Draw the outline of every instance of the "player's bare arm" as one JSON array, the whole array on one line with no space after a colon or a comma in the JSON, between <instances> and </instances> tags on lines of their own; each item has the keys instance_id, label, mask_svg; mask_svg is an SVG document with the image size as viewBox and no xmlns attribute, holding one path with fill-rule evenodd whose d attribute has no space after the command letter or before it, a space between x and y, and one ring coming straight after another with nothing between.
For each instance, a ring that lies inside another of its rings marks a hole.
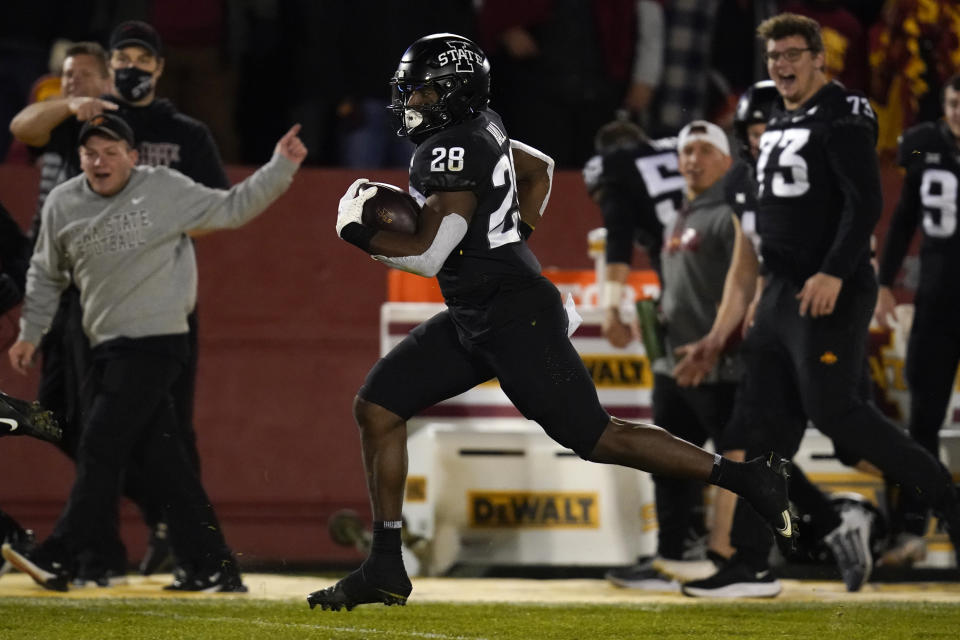
<instances>
[{"instance_id":1,"label":"player's bare arm","mask_svg":"<svg viewBox=\"0 0 960 640\"><path fill-rule=\"evenodd\" d=\"M552 184L554 165L553 159L536 149L516 140L511 140L511 150L516 176L522 233L526 238L535 229L541 218L549 200Z\"/></svg>"},{"instance_id":2,"label":"player's bare arm","mask_svg":"<svg viewBox=\"0 0 960 640\"><path fill-rule=\"evenodd\" d=\"M76 116L78 120L85 121L105 111L115 111L119 107L112 102L98 98L86 97L73 97L53 99L34 103L21 110L11 121L9 128L16 139L30 146L39 147L49 143L51 131L71 116Z\"/></svg>"},{"instance_id":3,"label":"player's bare arm","mask_svg":"<svg viewBox=\"0 0 960 640\"><path fill-rule=\"evenodd\" d=\"M604 312L602 323L602 334L614 347L625 348L634 337L633 328L620 317L620 303L622 299L623 290L626 285L630 270L630 265L625 263L611 263L606 265L605 276L600 295L600 302Z\"/></svg>"}]
</instances>

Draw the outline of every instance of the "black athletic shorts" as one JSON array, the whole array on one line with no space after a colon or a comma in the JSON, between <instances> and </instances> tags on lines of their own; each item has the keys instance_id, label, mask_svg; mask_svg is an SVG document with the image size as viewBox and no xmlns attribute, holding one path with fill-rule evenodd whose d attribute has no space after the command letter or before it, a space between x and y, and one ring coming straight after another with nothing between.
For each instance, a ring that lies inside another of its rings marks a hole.
<instances>
[{"instance_id":1,"label":"black athletic shorts","mask_svg":"<svg viewBox=\"0 0 960 640\"><path fill-rule=\"evenodd\" d=\"M437 403L466 391L495 377L512 403L525 417L540 424L551 438L585 458L591 453L610 418L600 404L592 379L566 334L568 322L559 293L545 278L525 299L544 301L531 306L518 301L514 318L485 334L482 341L467 341L456 327L449 311L445 310L419 325L372 368L358 394L362 399L386 408L406 420ZM542 287L550 287L554 294L544 296Z\"/></svg>"}]
</instances>

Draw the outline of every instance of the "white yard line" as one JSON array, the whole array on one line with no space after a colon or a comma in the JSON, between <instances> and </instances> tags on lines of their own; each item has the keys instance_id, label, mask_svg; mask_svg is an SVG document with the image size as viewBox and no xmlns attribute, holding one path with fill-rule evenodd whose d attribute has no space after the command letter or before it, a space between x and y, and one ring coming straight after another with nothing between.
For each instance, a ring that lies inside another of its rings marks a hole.
<instances>
[{"instance_id":1,"label":"white yard line","mask_svg":"<svg viewBox=\"0 0 960 640\"><path fill-rule=\"evenodd\" d=\"M334 632L339 634L380 635L388 637L400 637L423 638L429 640L487 640L481 637L407 631L400 631L395 629L385 630L361 627L346 627L317 624L273 622L268 621L235 617L215 617L196 615L172 614L164 612L141 611L135 613L139 615L156 617L171 618L181 620L232 623L236 623L274 629L291 629Z\"/></svg>"}]
</instances>

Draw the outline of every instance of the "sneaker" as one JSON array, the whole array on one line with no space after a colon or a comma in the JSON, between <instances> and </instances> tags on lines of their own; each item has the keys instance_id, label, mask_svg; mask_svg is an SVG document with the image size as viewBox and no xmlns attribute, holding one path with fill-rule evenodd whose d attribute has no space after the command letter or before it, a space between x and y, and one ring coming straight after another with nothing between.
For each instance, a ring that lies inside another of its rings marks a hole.
<instances>
[{"instance_id":1,"label":"sneaker","mask_svg":"<svg viewBox=\"0 0 960 640\"><path fill-rule=\"evenodd\" d=\"M39 585L49 590L64 592L68 590L69 574L63 563L43 556L39 549L29 550L23 545L7 543L2 544L2 556L19 570L29 575Z\"/></svg>"},{"instance_id":2,"label":"sneaker","mask_svg":"<svg viewBox=\"0 0 960 640\"><path fill-rule=\"evenodd\" d=\"M678 592L680 588L679 582L659 571L653 566L653 559L649 558L634 565L611 569L605 573L605 578L617 587L649 591L668 592Z\"/></svg>"},{"instance_id":3,"label":"sneaker","mask_svg":"<svg viewBox=\"0 0 960 640\"><path fill-rule=\"evenodd\" d=\"M946 531L954 550L955 556L955 566L960 569L960 498L952 484L935 511L940 524Z\"/></svg>"},{"instance_id":4,"label":"sneaker","mask_svg":"<svg viewBox=\"0 0 960 640\"><path fill-rule=\"evenodd\" d=\"M653 568L674 579L682 583L704 579L713 575L717 572L719 566L709 559L697 560L675 560L658 557L652 561Z\"/></svg>"},{"instance_id":5,"label":"sneaker","mask_svg":"<svg viewBox=\"0 0 960 640\"><path fill-rule=\"evenodd\" d=\"M44 408L37 402L30 403L10 396L0 392L0 435L24 435L55 443L62 441L62 431L52 413Z\"/></svg>"},{"instance_id":6,"label":"sneaker","mask_svg":"<svg viewBox=\"0 0 960 640\"><path fill-rule=\"evenodd\" d=\"M107 570L96 574L81 571L71 582L71 586L80 588L97 586L96 587L106 588L130 584L127 578L126 572L120 573L113 570Z\"/></svg>"},{"instance_id":7,"label":"sneaker","mask_svg":"<svg viewBox=\"0 0 960 640\"><path fill-rule=\"evenodd\" d=\"M731 598L771 598L776 596L781 592L782 588L780 581L775 578L768 568L757 572L742 562L733 559L711 577L701 580L688 582L680 588L685 595L696 597Z\"/></svg>"},{"instance_id":8,"label":"sneaker","mask_svg":"<svg viewBox=\"0 0 960 640\"><path fill-rule=\"evenodd\" d=\"M901 533L896 535L882 555L877 564L883 566L909 567L926 559L927 551L927 545L925 539L921 536L909 533Z\"/></svg>"},{"instance_id":9,"label":"sneaker","mask_svg":"<svg viewBox=\"0 0 960 640\"><path fill-rule=\"evenodd\" d=\"M756 478L755 482L747 484L742 495L753 507L756 511L770 523L776 535L777 544L786 555L793 551L798 533L797 519L790 511L787 488L789 476L789 462L772 452L744 463L751 467L751 472Z\"/></svg>"},{"instance_id":10,"label":"sneaker","mask_svg":"<svg viewBox=\"0 0 960 640\"><path fill-rule=\"evenodd\" d=\"M172 565L172 557L168 534L168 525L164 522L158 522L151 532L147 548L138 568L141 575L148 576L153 574Z\"/></svg>"},{"instance_id":11,"label":"sneaker","mask_svg":"<svg viewBox=\"0 0 960 640\"><path fill-rule=\"evenodd\" d=\"M174 573L174 582L162 588L167 591L198 592L207 593L245 593L249 590L243 583L240 573L233 562L225 562L215 571L199 571L191 573L180 571Z\"/></svg>"},{"instance_id":12,"label":"sneaker","mask_svg":"<svg viewBox=\"0 0 960 640\"><path fill-rule=\"evenodd\" d=\"M398 565L400 572L387 578L380 576L373 570L376 566L376 562L371 562L372 558L368 558L361 567L339 581L331 587L313 592L307 596L307 601L311 609L318 605L324 610L338 611L343 608L350 612L356 605L381 603L387 606L396 605L404 606L412 590L412 586L402 565Z\"/></svg>"},{"instance_id":13,"label":"sneaker","mask_svg":"<svg viewBox=\"0 0 960 640\"><path fill-rule=\"evenodd\" d=\"M19 548L28 553L32 550L35 545L35 539L33 531L20 528L17 524L17 528L9 532L0 542L0 544L7 543L14 547ZM13 568L13 564L0 554L0 576L8 572Z\"/></svg>"},{"instance_id":14,"label":"sneaker","mask_svg":"<svg viewBox=\"0 0 960 640\"><path fill-rule=\"evenodd\" d=\"M870 537L873 520L873 515L865 509L851 505L840 512L841 524L825 537L824 541L833 554L848 592L858 592L863 584L868 581L872 570L873 562L870 544Z\"/></svg>"},{"instance_id":15,"label":"sneaker","mask_svg":"<svg viewBox=\"0 0 960 640\"><path fill-rule=\"evenodd\" d=\"M76 563L75 574L70 586L79 588L88 587L100 587L105 588L128 584L125 558L112 563L107 563L94 556L81 553Z\"/></svg>"}]
</instances>

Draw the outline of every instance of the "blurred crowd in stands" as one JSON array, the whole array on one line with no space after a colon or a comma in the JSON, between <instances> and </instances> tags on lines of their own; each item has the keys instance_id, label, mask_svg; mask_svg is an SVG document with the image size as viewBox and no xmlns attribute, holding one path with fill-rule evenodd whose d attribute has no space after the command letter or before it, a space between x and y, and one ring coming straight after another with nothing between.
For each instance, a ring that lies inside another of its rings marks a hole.
<instances>
[{"instance_id":1,"label":"blurred crowd in stands","mask_svg":"<svg viewBox=\"0 0 960 640\"><path fill-rule=\"evenodd\" d=\"M270 158L276 140L293 121L303 122L302 136L310 152L307 164L349 167L405 167L412 149L395 135L385 107L391 98L388 82L400 53L414 39L430 32L450 31L471 37L489 53L494 67L492 108L500 109L511 134L554 156L559 167L579 169L591 154L596 129L619 114L633 119L654 136L671 135L691 119L706 118L728 128L737 96L766 73L754 31L760 21L783 10L813 16L823 27L829 74L870 95L880 119L880 151L892 153L902 129L939 116L941 83L960 68L960 5L952 0L415 0L75 0L7 0L0 25L0 118L6 123L28 103L58 95L63 52L72 41L92 40L105 44L111 29L122 20L142 19L156 27L164 43L165 68L157 92L210 127L226 163L259 164ZM0 158L8 162L31 162L29 150L13 140L5 124L0 130Z\"/></svg>"}]
</instances>

